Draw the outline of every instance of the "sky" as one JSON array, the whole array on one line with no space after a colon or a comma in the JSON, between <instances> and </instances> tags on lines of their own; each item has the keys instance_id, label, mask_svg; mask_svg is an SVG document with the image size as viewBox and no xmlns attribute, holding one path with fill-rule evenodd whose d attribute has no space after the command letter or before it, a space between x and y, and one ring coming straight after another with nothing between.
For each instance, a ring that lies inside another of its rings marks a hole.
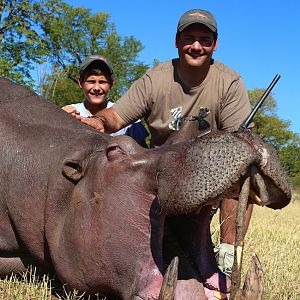
<instances>
[{"instance_id":1,"label":"sky","mask_svg":"<svg viewBox=\"0 0 300 300\"><path fill-rule=\"evenodd\" d=\"M181 0L166 1L162 0L153 0L149 1L139 0L126 1L122 0L105 1L99 0L65 0L69 5L89 8L93 13L104 12L110 14L110 21L115 24L118 34L122 36L132 36L141 41L144 48L139 57L141 62L152 65L154 59L165 61L177 57L177 50L174 44L177 25L180 16L187 10L196 8L208 10L214 15L217 21L219 38L218 48L214 55L215 60L220 61L241 74L248 90L256 88L266 89L276 74L282 76L272 91L272 93L277 102L277 114L280 119L292 122L290 128L293 132L300 133L300 99L298 87L300 86L300 0L275 0L271 1L257 0L246 1L238 0L206 0L201 1Z\"/></svg>"}]
</instances>

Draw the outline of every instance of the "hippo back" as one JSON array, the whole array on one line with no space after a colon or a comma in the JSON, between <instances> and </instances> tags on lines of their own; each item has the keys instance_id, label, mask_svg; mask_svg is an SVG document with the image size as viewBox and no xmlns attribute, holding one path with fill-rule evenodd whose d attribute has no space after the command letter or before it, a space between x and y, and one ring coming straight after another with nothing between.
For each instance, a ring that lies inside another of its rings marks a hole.
<instances>
[{"instance_id":1,"label":"hippo back","mask_svg":"<svg viewBox=\"0 0 300 300\"><path fill-rule=\"evenodd\" d=\"M96 151L102 151L111 138L109 135L103 134L80 122L55 105L50 103L27 88L23 87L3 78L0 78L0 193L0 216L2 224L7 230L1 234L5 237L5 244L0 243L0 249L10 249L16 253L26 250L36 256L36 260L44 261L44 212L49 190L49 177L54 184L50 189L59 188L55 182L62 182L67 186L61 189L68 191L72 188L72 183L67 180L62 181L63 176L62 167L66 157L75 156L83 160ZM10 228L10 224L14 224L14 232ZM19 236L14 236L17 231ZM31 243L32 239L36 243ZM63 201L63 198L57 200Z\"/></svg>"}]
</instances>

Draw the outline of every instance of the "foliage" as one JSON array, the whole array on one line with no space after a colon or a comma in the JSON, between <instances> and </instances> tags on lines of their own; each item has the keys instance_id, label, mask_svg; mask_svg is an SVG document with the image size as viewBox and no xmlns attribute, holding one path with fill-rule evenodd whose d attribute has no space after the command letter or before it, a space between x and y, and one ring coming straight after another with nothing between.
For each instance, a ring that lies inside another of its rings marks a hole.
<instances>
[{"instance_id":1,"label":"foliage","mask_svg":"<svg viewBox=\"0 0 300 300\"><path fill-rule=\"evenodd\" d=\"M276 115L276 111L277 105L276 101L272 95L269 95L262 106L258 111L254 119L255 126L254 130L263 138L272 144L275 148L279 149L296 138L296 134L289 130L290 122L282 120ZM250 101L253 107L258 101L265 90L259 89L255 89L248 92Z\"/></svg>"},{"instance_id":2,"label":"foliage","mask_svg":"<svg viewBox=\"0 0 300 300\"><path fill-rule=\"evenodd\" d=\"M295 133L289 130L290 122L288 121L281 120L276 114L277 103L273 96L269 94L262 107L254 118L255 127L254 130L263 138L272 144L278 151L279 157L287 172L294 186L300 186L300 143L299 136ZM248 92L251 104L254 106L258 102L264 91L261 89L255 89Z\"/></svg>"},{"instance_id":3,"label":"foliage","mask_svg":"<svg viewBox=\"0 0 300 300\"><path fill-rule=\"evenodd\" d=\"M34 81L30 73L34 68L36 64L41 64L44 60L49 50L48 46L44 39L45 35L41 30L41 23L44 18L55 13L60 6L60 0L39 1L35 0L0 0L0 75L11 79L19 83L33 86Z\"/></svg>"},{"instance_id":4,"label":"foliage","mask_svg":"<svg viewBox=\"0 0 300 300\"><path fill-rule=\"evenodd\" d=\"M148 67L137 59L139 53L143 48L140 42L132 36L124 38L117 34L114 24L109 22L109 15L105 13L92 14L89 9L78 7L73 7L60 0L51 0L47 1L37 0L0 0L0 75L11 79L16 82L34 87L35 81L32 77L32 71L38 66L46 66L46 74L42 74L39 92L60 106L75 100L81 101L82 95L73 81L77 78L78 67L86 56L93 54L99 54L109 57L115 67L116 83L111 93L111 99L118 99L136 79L142 75ZM68 90L68 93L62 92Z\"/></svg>"},{"instance_id":5,"label":"foliage","mask_svg":"<svg viewBox=\"0 0 300 300\"><path fill-rule=\"evenodd\" d=\"M77 101L82 101L82 96L77 87L73 82L78 76L78 68L86 56L93 54L99 54L109 58L114 66L116 82L110 94L112 100L118 99L129 87L132 83L144 73L148 66L138 61L138 54L143 48L140 42L132 36L124 38L117 34L114 24L109 22L109 15L106 13L99 13L93 14L89 9L78 7L74 8L65 4L63 9L58 16L53 16L45 21L42 27L48 37L47 41L48 46L51 50L49 62L51 66L51 74L45 76L44 80L41 85L41 92L50 100L60 106ZM66 90L68 90L68 94L64 94Z\"/></svg>"},{"instance_id":6,"label":"foliage","mask_svg":"<svg viewBox=\"0 0 300 300\"><path fill-rule=\"evenodd\" d=\"M286 167L289 178L290 177L292 185L295 187L300 187L300 139L298 138L298 139L291 143L281 149L280 154L280 159L284 166Z\"/></svg>"},{"instance_id":7,"label":"foliage","mask_svg":"<svg viewBox=\"0 0 300 300\"><path fill-rule=\"evenodd\" d=\"M83 91L79 88L78 84L68 78L68 76L66 72L60 70L56 70L52 75L47 75L45 78L45 82L41 85L43 96L58 106L62 107L63 106L72 103L83 102Z\"/></svg>"}]
</instances>

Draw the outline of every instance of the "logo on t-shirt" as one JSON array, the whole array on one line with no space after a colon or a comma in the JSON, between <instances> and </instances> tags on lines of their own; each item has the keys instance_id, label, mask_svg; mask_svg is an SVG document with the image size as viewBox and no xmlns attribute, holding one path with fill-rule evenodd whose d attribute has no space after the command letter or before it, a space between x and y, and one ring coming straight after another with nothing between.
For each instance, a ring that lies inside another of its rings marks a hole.
<instances>
[{"instance_id":1,"label":"logo on t-shirt","mask_svg":"<svg viewBox=\"0 0 300 300\"><path fill-rule=\"evenodd\" d=\"M178 131L180 129L180 125L181 117L182 107L177 107L170 110L173 119L169 124L168 126L170 130Z\"/></svg>"}]
</instances>

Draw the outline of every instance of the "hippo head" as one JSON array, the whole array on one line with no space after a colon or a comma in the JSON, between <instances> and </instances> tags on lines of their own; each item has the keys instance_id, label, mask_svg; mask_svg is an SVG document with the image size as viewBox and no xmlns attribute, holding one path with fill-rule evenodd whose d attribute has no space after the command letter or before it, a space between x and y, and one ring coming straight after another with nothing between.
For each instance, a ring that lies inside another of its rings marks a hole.
<instances>
[{"instance_id":1,"label":"hippo head","mask_svg":"<svg viewBox=\"0 0 300 300\"><path fill-rule=\"evenodd\" d=\"M249 168L253 166L253 185L259 194L261 185L268 195L277 195L274 199L261 197L266 204L276 209L288 203L290 194L283 172L277 162L271 162L273 153L264 148L264 143L254 135L246 133L226 134L217 132L189 141L184 141L155 149L143 149L128 137L111 138L104 146L90 153L74 153L63 161L61 183L56 183L56 187L48 197L46 236L55 270L62 282L73 288L92 294L98 292L127 299L193 299L216 299L213 297L228 297L230 288L230 281L218 268L213 254L209 228L211 204L231 188ZM266 179L266 184L256 182L256 174ZM59 188L67 181L69 192ZM59 202L50 199L65 199ZM71 192L71 197L63 197ZM53 218L60 221L54 223Z\"/></svg>"},{"instance_id":2,"label":"hippo head","mask_svg":"<svg viewBox=\"0 0 300 300\"><path fill-rule=\"evenodd\" d=\"M157 166L158 194L158 200L163 213L167 215L165 226L167 230L166 240L173 242L166 245L167 257L172 252L170 259L175 256L179 256L179 272L178 279L185 279L196 278L199 282L199 277L205 288L205 294L210 298L212 288L226 294L226 290L229 286L227 281L217 270L211 249L211 244L209 228L209 217L211 205L216 203L223 197L227 197L239 199L240 189L243 185L243 180L248 176L251 182L251 189L250 194L245 197L258 205L265 205L274 209L282 208L290 202L291 192L287 176L278 159L277 154L271 145L263 141L260 137L248 130L240 130L234 133L215 131L201 134L194 139L184 142L180 136L178 143L174 143L170 146L168 151L161 156ZM185 260L189 261L190 269L186 268Z\"/></svg>"}]
</instances>

